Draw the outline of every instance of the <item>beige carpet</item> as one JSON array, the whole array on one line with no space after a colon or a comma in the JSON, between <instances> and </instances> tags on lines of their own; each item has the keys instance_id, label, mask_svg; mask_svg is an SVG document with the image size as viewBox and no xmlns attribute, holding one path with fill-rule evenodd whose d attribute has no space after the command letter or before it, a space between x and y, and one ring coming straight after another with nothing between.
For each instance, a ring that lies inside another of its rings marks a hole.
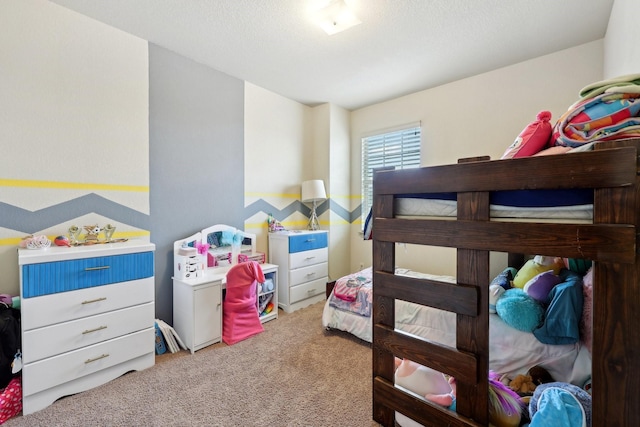
<instances>
[{"instance_id":1,"label":"beige carpet","mask_svg":"<svg viewBox=\"0 0 640 427\"><path fill-rule=\"evenodd\" d=\"M58 400L50 406L33 414L15 417L3 424L8 427L35 426L270 426L379 426L371 418L371 346L345 333L324 331L321 322L322 302L309 307L287 315L280 309L279 318L265 324L265 332L234 345L216 344L191 354L185 351L156 357L156 365L144 371L130 373L100 387Z\"/></svg>"}]
</instances>

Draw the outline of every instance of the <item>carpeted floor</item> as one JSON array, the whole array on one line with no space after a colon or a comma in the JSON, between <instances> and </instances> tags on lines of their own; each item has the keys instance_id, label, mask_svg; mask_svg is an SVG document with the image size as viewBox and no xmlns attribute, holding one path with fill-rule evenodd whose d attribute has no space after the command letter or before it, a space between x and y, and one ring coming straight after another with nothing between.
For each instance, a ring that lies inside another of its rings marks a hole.
<instances>
[{"instance_id":1,"label":"carpeted floor","mask_svg":"<svg viewBox=\"0 0 640 427\"><path fill-rule=\"evenodd\" d=\"M278 319L265 324L265 332L234 345L216 344L191 354L185 351L156 357L156 366L143 371L130 373L95 389L60 399L50 406L33 414L14 417L5 423L6 427L65 426L259 426L339 426L362 427L379 426L371 418L371 346L347 334L325 331L321 325L322 302L306 308L287 315L281 309Z\"/></svg>"}]
</instances>

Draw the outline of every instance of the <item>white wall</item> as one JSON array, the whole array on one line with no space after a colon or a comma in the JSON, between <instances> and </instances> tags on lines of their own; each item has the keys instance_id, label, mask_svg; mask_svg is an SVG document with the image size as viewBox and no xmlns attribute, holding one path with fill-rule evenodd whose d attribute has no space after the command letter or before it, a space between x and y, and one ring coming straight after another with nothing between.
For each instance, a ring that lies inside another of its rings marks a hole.
<instances>
[{"instance_id":1,"label":"white wall","mask_svg":"<svg viewBox=\"0 0 640 427\"><path fill-rule=\"evenodd\" d=\"M245 87L245 209L260 209L245 220L245 230L257 234L257 251L268 253L268 234L266 220L268 214L273 213L286 229L305 229L309 219L299 211L301 184L304 180L322 179L332 203L337 203L348 210L350 181L349 164L349 112L339 107L328 104L323 104L312 108L246 82ZM337 277L349 273L349 236L350 224L328 210L319 211L320 228L329 231L330 255L330 277Z\"/></svg>"},{"instance_id":2,"label":"white wall","mask_svg":"<svg viewBox=\"0 0 640 427\"><path fill-rule=\"evenodd\" d=\"M146 41L44 0L4 0L0 17L0 149L0 250L1 292L18 294L18 273L16 247L22 237L29 234L45 234L52 238L66 233L70 225L105 225L114 219L102 216L101 212L116 213L121 216L148 219L149 208L148 53ZM116 237L139 237L149 240L149 232L124 222L116 222Z\"/></svg>"},{"instance_id":3,"label":"white wall","mask_svg":"<svg viewBox=\"0 0 640 427\"><path fill-rule=\"evenodd\" d=\"M352 177L351 190L353 194L360 194L361 149L360 142L362 134L421 120L423 132L421 164L428 165L455 163L459 158L486 155L498 159L520 132L542 110L551 111L555 121L577 98L580 88L602 78L603 41L600 40L514 65L354 111L351 118L352 159L351 164ZM455 250L426 248L421 250L411 246L399 246L396 252L397 265L417 269L429 262L430 273L455 275ZM356 272L360 262L371 265L371 243L363 241L359 233L362 224L353 224L351 235L351 270Z\"/></svg>"},{"instance_id":4,"label":"white wall","mask_svg":"<svg viewBox=\"0 0 640 427\"><path fill-rule=\"evenodd\" d=\"M639 9L637 0L615 0L612 10L604 42L605 49L604 62L604 78L611 78L623 75L634 74L640 73L640 27L637 23Z\"/></svg>"},{"instance_id":5,"label":"white wall","mask_svg":"<svg viewBox=\"0 0 640 427\"><path fill-rule=\"evenodd\" d=\"M349 261L350 255L350 233L352 228L351 222L344 216L351 213L350 192L350 152L351 148L350 139L350 115L349 111L331 104L330 113L330 127L328 149L329 160L327 165L328 185L328 190L331 201L331 212L324 215L329 221L328 227L329 231L330 254L329 273L330 280L334 280L352 272Z\"/></svg>"},{"instance_id":6,"label":"white wall","mask_svg":"<svg viewBox=\"0 0 640 427\"><path fill-rule=\"evenodd\" d=\"M245 207L257 202L270 205L279 210L285 209L290 205L300 199L301 183L309 172L303 159L308 158L306 154L310 148L311 108L250 83L245 82L245 120L244 125L245 143L245 165L244 169L245 187ZM267 216L270 212L260 211L245 220L245 230L258 235L257 251L267 253ZM308 219L297 211L282 221L284 227L293 229L305 227Z\"/></svg>"}]
</instances>

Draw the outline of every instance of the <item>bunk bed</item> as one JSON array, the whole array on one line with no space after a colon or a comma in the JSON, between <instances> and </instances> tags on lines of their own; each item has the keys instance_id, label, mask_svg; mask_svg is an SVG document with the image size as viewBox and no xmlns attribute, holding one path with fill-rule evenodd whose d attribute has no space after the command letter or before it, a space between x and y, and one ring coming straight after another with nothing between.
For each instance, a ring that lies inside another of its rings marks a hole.
<instances>
[{"instance_id":1,"label":"bunk bed","mask_svg":"<svg viewBox=\"0 0 640 427\"><path fill-rule=\"evenodd\" d=\"M640 183L638 179L638 154L640 139L599 142L593 151L570 154L491 161L486 158L463 159L458 164L397 171L382 171L374 173L373 236L373 419L384 426L394 426L396 411L426 426L488 426L489 315L488 311L489 255L491 251L510 253L510 263L521 265L524 254L552 254L559 257L593 260L595 268L593 287L592 404L593 425L621 426L640 425L640 413L636 409L635 391L640 387L640 336L634 329L640 314L639 262L637 251L637 228L640 221ZM593 189L592 221L526 222L491 219L490 194L498 190ZM457 384L457 412L448 411L394 385L395 358L406 358L455 377ZM456 248L456 283L395 275L395 243L403 243ZM452 347L408 335L394 328L396 299L456 313L456 345ZM457 215L454 219L403 217L396 212L395 199L405 194L428 194L456 192Z\"/></svg>"}]
</instances>

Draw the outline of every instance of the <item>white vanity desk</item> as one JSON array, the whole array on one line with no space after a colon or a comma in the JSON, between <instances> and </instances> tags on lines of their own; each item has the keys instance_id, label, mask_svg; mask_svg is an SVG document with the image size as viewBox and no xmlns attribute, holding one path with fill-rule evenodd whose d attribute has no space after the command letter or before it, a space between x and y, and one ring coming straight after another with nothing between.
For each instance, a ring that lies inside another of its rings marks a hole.
<instances>
[{"instance_id":1,"label":"white vanity desk","mask_svg":"<svg viewBox=\"0 0 640 427\"><path fill-rule=\"evenodd\" d=\"M173 327L191 353L222 340L222 292L226 286L226 274L233 265L228 265L199 269L196 274L190 274L187 278L185 273L180 271L178 266L179 262L175 260L174 265L173 290ZM179 240L174 243L174 258L183 244L207 243L209 234L222 231L230 231L237 232L252 239L252 245L244 245L242 253L247 253L255 252L255 235L239 231L232 227L221 225L215 225L184 239ZM262 292L258 293L258 299L266 295L270 295L275 308L268 314L263 314L259 317L263 323L277 318L277 276L278 266L271 264L260 264L266 279L271 279L274 285L273 289L269 293ZM210 250L220 253L222 248L218 247Z\"/></svg>"}]
</instances>

